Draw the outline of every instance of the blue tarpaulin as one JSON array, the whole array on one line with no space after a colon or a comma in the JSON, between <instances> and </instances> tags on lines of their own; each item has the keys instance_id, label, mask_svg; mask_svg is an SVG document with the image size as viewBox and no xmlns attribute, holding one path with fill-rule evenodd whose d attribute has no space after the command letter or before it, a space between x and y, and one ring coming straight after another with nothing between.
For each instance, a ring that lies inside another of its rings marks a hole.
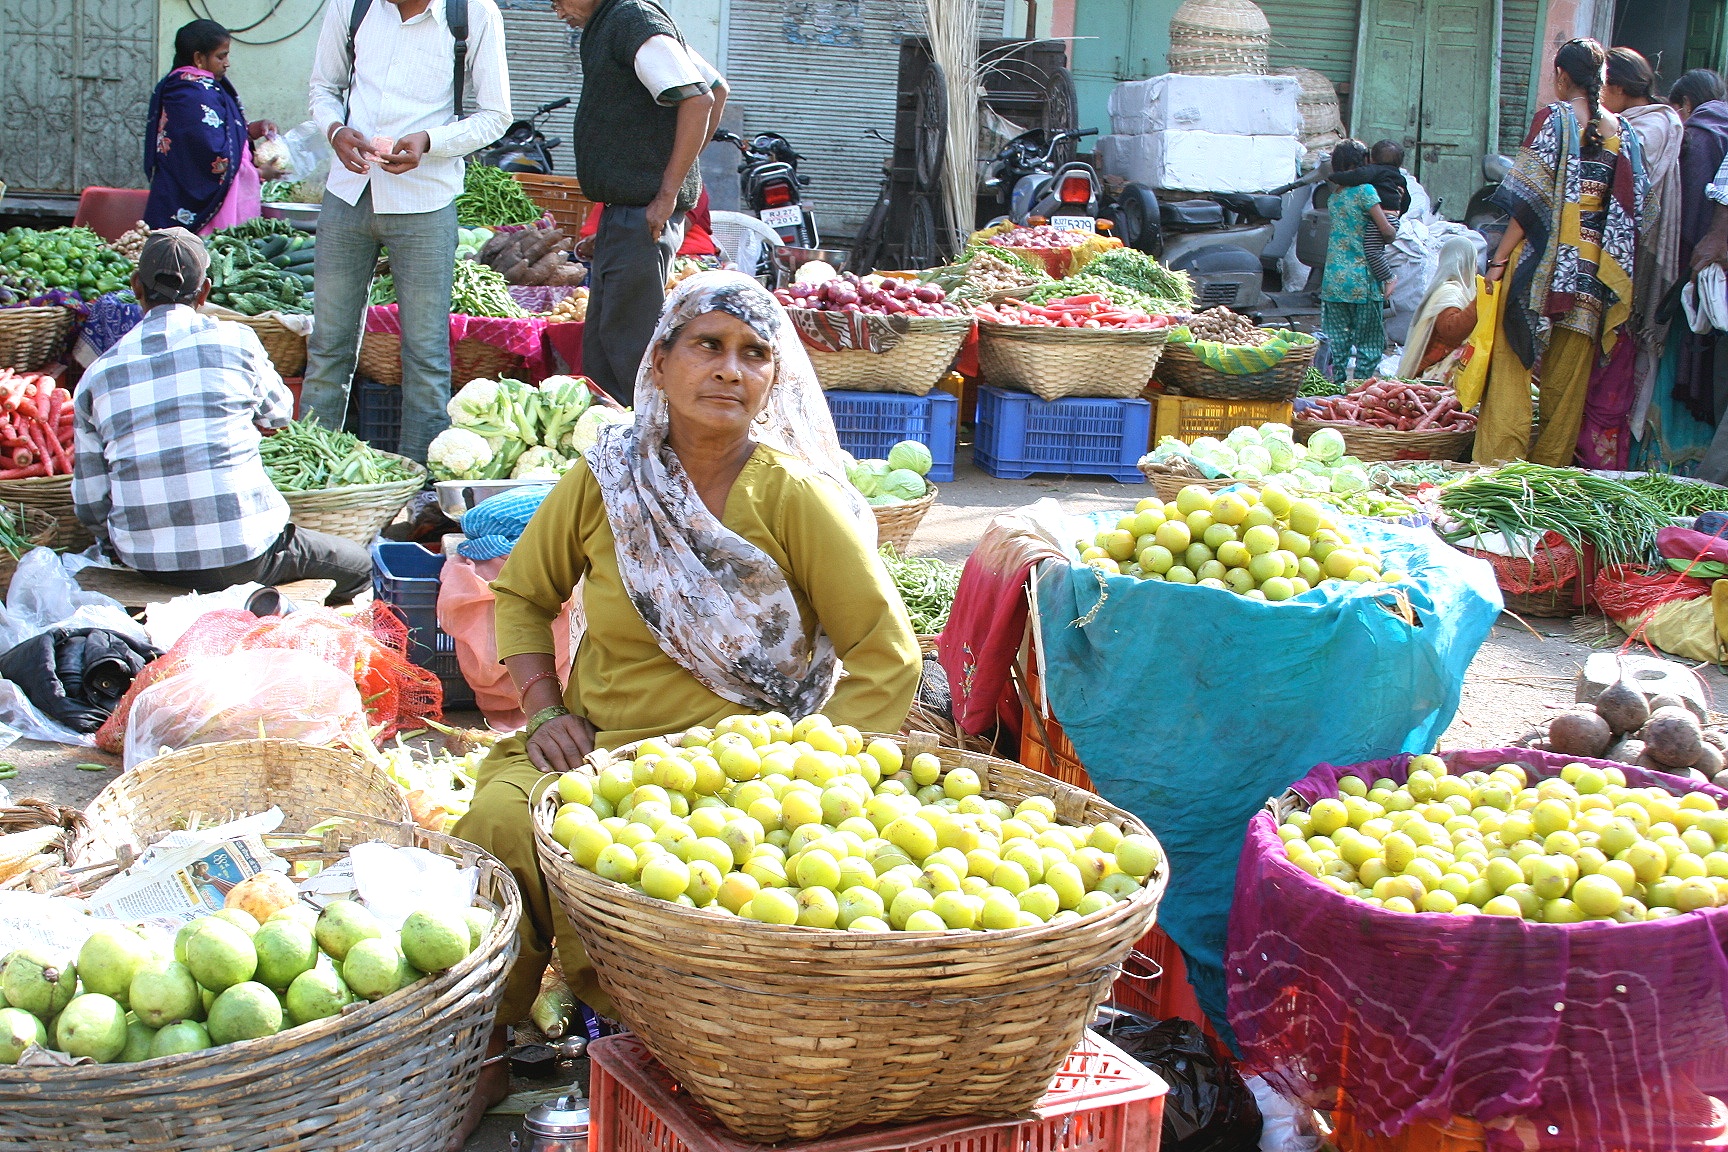
<instances>
[{"instance_id":1,"label":"blue tarpaulin","mask_svg":"<svg viewBox=\"0 0 1728 1152\"><path fill-rule=\"evenodd\" d=\"M1201 1003L1221 1031L1225 1026L1222 956L1237 862L1250 816L1318 763L1358 763L1400 752L1430 751L1455 714L1467 668L1503 606L1491 567L1448 546L1427 530L1351 520L1345 527L1355 539L1380 547L1386 565L1412 577L1396 586L1331 584L1278 604L1242 598L1229 591L1112 576L1102 584L1091 568L1046 561L1035 576L1045 684L1050 706L1102 797L1138 815L1157 834L1171 859L1171 884L1160 908L1159 923L1181 948ZM1119 512L1088 519L1092 531L1113 526Z\"/></svg>"}]
</instances>

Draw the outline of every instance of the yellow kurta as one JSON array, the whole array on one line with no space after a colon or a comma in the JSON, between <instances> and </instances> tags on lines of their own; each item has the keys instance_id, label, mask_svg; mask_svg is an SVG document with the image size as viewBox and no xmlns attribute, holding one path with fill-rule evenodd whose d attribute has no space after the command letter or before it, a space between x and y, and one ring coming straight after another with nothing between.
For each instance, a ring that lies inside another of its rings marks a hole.
<instances>
[{"instance_id":1,"label":"yellow kurta","mask_svg":"<svg viewBox=\"0 0 1728 1152\"><path fill-rule=\"evenodd\" d=\"M587 625L565 694L565 705L594 724L599 746L612 747L717 721L749 710L714 694L662 651L625 592L601 492L587 464L580 460L545 499L494 584L498 656L553 652L552 623L580 579ZM922 668L918 645L903 603L880 562L857 534L837 492L797 459L759 445L729 493L721 522L775 560L791 586L808 637L820 622L846 671L823 714L864 731L898 731L910 706ZM582 949L548 892L535 855L530 822L532 802L542 789L542 775L528 760L519 735L500 742L480 767L474 801L455 833L495 854L515 874L524 899L520 956L508 982L498 1021L512 1024L527 1014L555 940L571 991L604 1013L610 1008Z\"/></svg>"}]
</instances>

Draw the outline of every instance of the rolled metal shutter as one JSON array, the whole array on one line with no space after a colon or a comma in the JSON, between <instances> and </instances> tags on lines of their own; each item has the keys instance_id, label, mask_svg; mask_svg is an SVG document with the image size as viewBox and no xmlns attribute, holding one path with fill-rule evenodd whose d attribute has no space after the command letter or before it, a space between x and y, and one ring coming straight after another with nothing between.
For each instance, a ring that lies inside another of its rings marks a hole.
<instances>
[{"instance_id":1,"label":"rolled metal shutter","mask_svg":"<svg viewBox=\"0 0 1728 1152\"><path fill-rule=\"evenodd\" d=\"M526 118L541 105L565 96L573 98L571 107L548 118L546 133L564 141L553 155L559 171L571 174L575 166L570 144L575 100L580 94L580 76L574 30L550 12L544 0L502 0L499 4L505 28L513 117Z\"/></svg>"},{"instance_id":2,"label":"rolled metal shutter","mask_svg":"<svg viewBox=\"0 0 1728 1152\"><path fill-rule=\"evenodd\" d=\"M1256 0L1271 25L1270 67L1307 67L1319 71L1343 89L1353 81L1356 48L1361 17L1360 0ZM1340 90L1340 109L1346 124L1351 122L1350 97Z\"/></svg>"},{"instance_id":3,"label":"rolled metal shutter","mask_svg":"<svg viewBox=\"0 0 1728 1152\"><path fill-rule=\"evenodd\" d=\"M895 85L902 37L925 34L922 2L911 0L745 0L730 5L725 72L731 93L727 103L743 109L745 132L779 131L805 159L799 170L812 180L804 195L813 207L825 243L853 236L881 191L881 164L892 147L864 134L873 127L892 140L897 104ZM978 15L980 34L988 38L1002 27L1004 0L983 0Z\"/></svg>"},{"instance_id":4,"label":"rolled metal shutter","mask_svg":"<svg viewBox=\"0 0 1728 1152\"><path fill-rule=\"evenodd\" d=\"M1538 28L1539 0L1503 0L1501 65L1499 81L1499 149L1508 155L1516 152L1528 128L1533 112L1531 105L1531 79L1539 32Z\"/></svg>"}]
</instances>

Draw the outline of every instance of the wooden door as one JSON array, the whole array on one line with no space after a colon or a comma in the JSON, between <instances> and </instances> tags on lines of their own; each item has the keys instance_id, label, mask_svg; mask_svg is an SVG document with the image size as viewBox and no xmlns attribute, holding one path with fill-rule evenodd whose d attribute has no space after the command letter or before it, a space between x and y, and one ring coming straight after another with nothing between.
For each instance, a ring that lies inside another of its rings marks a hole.
<instances>
[{"instance_id":1,"label":"wooden door","mask_svg":"<svg viewBox=\"0 0 1728 1152\"><path fill-rule=\"evenodd\" d=\"M1494 16L1494 0L1366 0L1359 56L1356 111L1351 127L1353 136L1369 144L1381 139L1397 139L1406 150L1406 165L1454 218L1463 211L1478 182L1478 161L1488 144Z\"/></svg>"},{"instance_id":2,"label":"wooden door","mask_svg":"<svg viewBox=\"0 0 1728 1152\"><path fill-rule=\"evenodd\" d=\"M1124 80L1138 78L1131 70L1139 66L1134 54L1134 0L1086 0L1076 5L1072 71L1078 107L1079 128L1096 128L1102 136L1110 130L1107 106L1108 97L1116 85ZM1161 71L1165 62L1160 57L1156 65ZM1088 141L1085 147L1088 152L1095 141Z\"/></svg>"}]
</instances>

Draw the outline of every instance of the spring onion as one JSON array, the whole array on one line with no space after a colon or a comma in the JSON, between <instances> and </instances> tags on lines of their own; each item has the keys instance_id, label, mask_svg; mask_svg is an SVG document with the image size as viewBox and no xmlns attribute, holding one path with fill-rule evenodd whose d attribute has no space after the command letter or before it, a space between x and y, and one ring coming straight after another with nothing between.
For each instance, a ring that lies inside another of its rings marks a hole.
<instances>
[{"instance_id":1,"label":"spring onion","mask_svg":"<svg viewBox=\"0 0 1728 1152\"><path fill-rule=\"evenodd\" d=\"M1540 537L1551 530L1580 552L1586 543L1595 544L1599 564L1610 565L1653 559L1656 532L1669 524L1670 516L1662 507L1626 483L1574 468L1556 468L1517 460L1492 471L1469 476L1440 490L1439 505L1447 517L1441 537L1453 543L1481 534L1500 532L1508 539Z\"/></svg>"}]
</instances>

